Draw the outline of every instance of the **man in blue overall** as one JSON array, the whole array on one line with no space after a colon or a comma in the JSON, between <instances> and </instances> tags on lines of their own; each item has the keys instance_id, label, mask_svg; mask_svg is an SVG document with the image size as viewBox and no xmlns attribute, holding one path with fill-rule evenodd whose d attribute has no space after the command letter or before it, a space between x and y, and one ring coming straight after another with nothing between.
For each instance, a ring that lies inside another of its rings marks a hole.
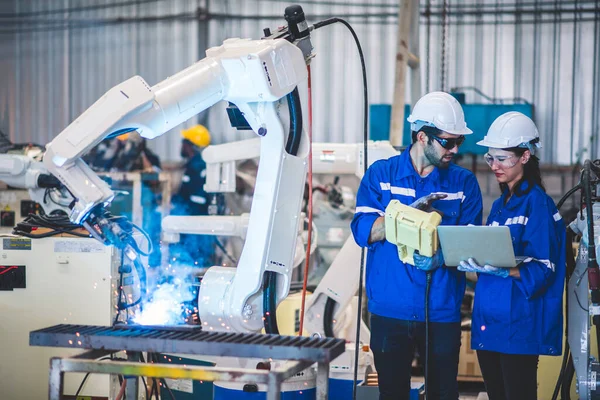
<instances>
[{"instance_id":1,"label":"man in blue overall","mask_svg":"<svg viewBox=\"0 0 600 400\"><path fill-rule=\"evenodd\" d=\"M385 240L384 212L389 202L394 199L417 208L428 210L432 207L442 212L442 225L480 225L482 218L482 197L476 178L470 171L451 163L465 137L473 132L466 125L462 108L455 98L445 92L432 92L424 96L416 103L408 120L411 124L412 144L400 155L376 162L370 166L362 180L357 195L357 207L351 226L357 245L368 248L366 270L366 288L371 315L371 345L379 378L380 400L409 399L411 366L416 346L421 355L425 355L425 312L426 278L428 272L432 273L429 300L428 399L458 400L457 376L461 336L460 309L465 289L465 274L454 268L445 268L441 249L432 257L414 256L416 266L400 262L396 246Z\"/></svg>"}]
</instances>

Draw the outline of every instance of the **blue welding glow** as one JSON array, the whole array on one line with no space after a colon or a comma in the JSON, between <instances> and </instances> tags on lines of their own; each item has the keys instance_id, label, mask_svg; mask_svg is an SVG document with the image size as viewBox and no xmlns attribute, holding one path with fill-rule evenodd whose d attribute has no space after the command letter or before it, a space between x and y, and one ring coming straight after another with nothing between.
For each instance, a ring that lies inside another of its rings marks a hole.
<instances>
[{"instance_id":1,"label":"blue welding glow","mask_svg":"<svg viewBox=\"0 0 600 400\"><path fill-rule=\"evenodd\" d=\"M171 271L172 275L169 283L165 283L155 286L153 291L149 295L148 300L144 303L142 311L137 313L133 320L136 323L142 325L170 325L168 326L186 324L189 314L186 310L186 304L193 300L195 296L195 292L193 286L186 280L181 277L172 276L176 273L173 268Z\"/></svg>"}]
</instances>

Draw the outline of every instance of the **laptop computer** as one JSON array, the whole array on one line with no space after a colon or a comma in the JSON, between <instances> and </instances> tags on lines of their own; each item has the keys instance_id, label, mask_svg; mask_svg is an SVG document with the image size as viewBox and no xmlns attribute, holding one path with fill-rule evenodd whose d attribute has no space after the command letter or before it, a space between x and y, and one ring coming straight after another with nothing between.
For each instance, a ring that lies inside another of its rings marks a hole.
<instances>
[{"instance_id":1,"label":"laptop computer","mask_svg":"<svg viewBox=\"0 0 600 400\"><path fill-rule=\"evenodd\" d=\"M445 264L450 267L455 267L459 265L460 261L472 258L476 260L479 265L484 265L488 264L497 267L513 268L523 261L524 257L515 258L510 231L508 226L438 226L437 230L438 234L439 242L443 252Z\"/></svg>"}]
</instances>

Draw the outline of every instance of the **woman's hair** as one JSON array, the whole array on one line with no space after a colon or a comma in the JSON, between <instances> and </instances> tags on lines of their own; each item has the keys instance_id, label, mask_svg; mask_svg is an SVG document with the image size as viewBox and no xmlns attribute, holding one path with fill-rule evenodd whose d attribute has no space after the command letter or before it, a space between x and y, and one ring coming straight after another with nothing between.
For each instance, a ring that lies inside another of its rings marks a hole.
<instances>
[{"instance_id":1,"label":"woman's hair","mask_svg":"<svg viewBox=\"0 0 600 400\"><path fill-rule=\"evenodd\" d=\"M524 170L522 178L513 186L513 193L519 196L526 194L537 184L545 193L545 187L542 180L538 157L532 154L528 162L524 166ZM514 147L503 150L515 153L518 158L519 158L529 149L520 147ZM507 183L500 183L500 188L502 192L509 189ZM529 184L525 190L521 190L521 184L526 181Z\"/></svg>"}]
</instances>

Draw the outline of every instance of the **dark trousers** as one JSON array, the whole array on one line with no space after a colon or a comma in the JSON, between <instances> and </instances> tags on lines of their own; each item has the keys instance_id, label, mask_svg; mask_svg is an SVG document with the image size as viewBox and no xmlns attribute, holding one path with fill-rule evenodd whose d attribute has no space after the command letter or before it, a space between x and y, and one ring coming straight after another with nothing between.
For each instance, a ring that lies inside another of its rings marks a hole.
<instances>
[{"instance_id":1,"label":"dark trousers","mask_svg":"<svg viewBox=\"0 0 600 400\"><path fill-rule=\"evenodd\" d=\"M537 369L539 356L535 355L524 355L506 354L488 351L477 351L478 360L484 380L487 393L490 400L533 400L537 399Z\"/></svg>"},{"instance_id":2,"label":"dark trousers","mask_svg":"<svg viewBox=\"0 0 600 400\"><path fill-rule=\"evenodd\" d=\"M378 375L380 400L408 400L410 395L411 366L414 356L416 347L424 359L426 354L425 343L425 323L403 320L371 315L371 346ZM457 378L461 335L460 322L449 323L429 322L429 377L428 387L430 391L427 395L427 400L458 400Z\"/></svg>"}]
</instances>

